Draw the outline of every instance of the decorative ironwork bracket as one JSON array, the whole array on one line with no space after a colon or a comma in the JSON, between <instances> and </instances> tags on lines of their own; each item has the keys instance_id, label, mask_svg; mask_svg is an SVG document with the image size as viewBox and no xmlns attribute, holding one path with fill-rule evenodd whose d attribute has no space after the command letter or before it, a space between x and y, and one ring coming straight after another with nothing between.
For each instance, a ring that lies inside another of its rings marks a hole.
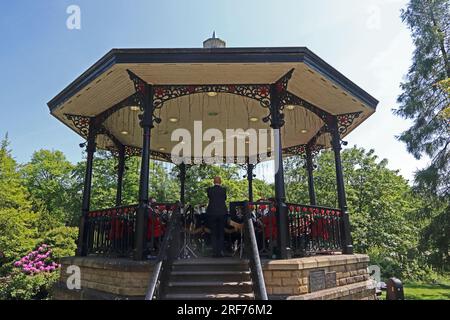
<instances>
[{"instance_id":1,"label":"decorative ironwork bracket","mask_svg":"<svg viewBox=\"0 0 450 320\"><path fill-rule=\"evenodd\" d=\"M233 94L253 99L259 101L261 105L266 108L269 108L270 104L270 86L265 84L229 84L223 85L154 85L153 102L153 106L156 108L161 108L166 101L193 94L214 92L215 93L226 93Z\"/></svg>"},{"instance_id":2,"label":"decorative ironwork bracket","mask_svg":"<svg viewBox=\"0 0 450 320\"><path fill-rule=\"evenodd\" d=\"M163 106L155 107L154 101L154 86L150 85L135 74L131 71L127 70L130 78L133 82L136 92L136 100L137 104L143 112L139 117L141 121L140 123L142 127L148 126L153 127L154 123L161 124L161 119L156 115L155 111Z\"/></svg>"},{"instance_id":3,"label":"decorative ironwork bracket","mask_svg":"<svg viewBox=\"0 0 450 320\"><path fill-rule=\"evenodd\" d=\"M141 109L141 111L144 111L145 106L147 101L146 102L146 98L148 95L148 84L138 76L131 71L127 70L129 77L132 81L136 92L136 101L138 105Z\"/></svg>"},{"instance_id":4,"label":"decorative ironwork bracket","mask_svg":"<svg viewBox=\"0 0 450 320\"><path fill-rule=\"evenodd\" d=\"M354 121L362 114L362 110L358 112L335 115L326 115L322 116L322 120L324 121L325 125L326 132L330 132L332 131L334 127L336 127L341 136L345 134L350 126L354 123Z\"/></svg>"},{"instance_id":5,"label":"decorative ironwork bracket","mask_svg":"<svg viewBox=\"0 0 450 320\"><path fill-rule=\"evenodd\" d=\"M280 102L284 109L285 106L290 105L301 107L302 107L312 112L322 119L326 117L332 115L327 112L317 107L311 103L303 99L288 91L286 91L281 94L280 98Z\"/></svg>"},{"instance_id":6,"label":"decorative ironwork bracket","mask_svg":"<svg viewBox=\"0 0 450 320\"><path fill-rule=\"evenodd\" d=\"M204 158L202 157L198 158L194 157L187 158L189 157L180 157L180 161L176 161L177 164L184 162L186 165L199 165L203 164L216 163L220 162L226 164L231 164L244 165L249 162L249 156L237 157L230 157L224 156L222 157L216 157ZM255 165L259 163L270 159L272 155L271 151L266 153L267 154L262 154L258 155L253 163Z\"/></svg>"},{"instance_id":7,"label":"decorative ironwork bracket","mask_svg":"<svg viewBox=\"0 0 450 320\"><path fill-rule=\"evenodd\" d=\"M281 97L287 92L288 83L291 78L293 73L295 69L292 69L284 75L278 80L274 83L270 85L270 101L269 114L263 118L263 122L270 122L272 129L278 129L284 126L285 123L284 118L283 110L285 105L282 101Z\"/></svg>"},{"instance_id":8,"label":"decorative ironwork bracket","mask_svg":"<svg viewBox=\"0 0 450 320\"><path fill-rule=\"evenodd\" d=\"M78 129L84 138L86 139L88 138L92 117L78 115L68 114L64 114L65 117L72 122L76 129Z\"/></svg>"},{"instance_id":9,"label":"decorative ironwork bracket","mask_svg":"<svg viewBox=\"0 0 450 320\"><path fill-rule=\"evenodd\" d=\"M359 118L362 113L362 111L359 112L338 115L337 114L337 118L338 132L339 132L341 136L346 133L348 129L354 122L357 118Z\"/></svg>"},{"instance_id":10,"label":"decorative ironwork bracket","mask_svg":"<svg viewBox=\"0 0 450 320\"><path fill-rule=\"evenodd\" d=\"M310 148L310 150L313 156L316 156L319 152L325 148L325 146L320 144L310 144L312 145L306 144L301 144L303 145L299 145L283 149L283 153L302 156L302 157L306 157L307 148Z\"/></svg>"},{"instance_id":11,"label":"decorative ironwork bracket","mask_svg":"<svg viewBox=\"0 0 450 320\"><path fill-rule=\"evenodd\" d=\"M102 124L113 114L124 108L133 106L137 106L138 107L142 110L142 108L140 104L140 99L137 92L128 97L111 107L106 110L95 117L97 122L97 123Z\"/></svg>"},{"instance_id":12,"label":"decorative ironwork bracket","mask_svg":"<svg viewBox=\"0 0 450 320\"><path fill-rule=\"evenodd\" d=\"M311 140L307 144L302 146L310 146L312 151L319 147L319 150L326 147L322 145L317 145L317 141L322 134L329 133L333 132L333 128L336 128L341 136L345 134L350 126L354 123L355 119L356 119L361 115L362 111L358 112L338 115L334 116L335 115L329 115L325 114L321 116L322 119L325 123ZM292 147L294 151L288 153L297 153L296 147Z\"/></svg>"},{"instance_id":13,"label":"decorative ironwork bracket","mask_svg":"<svg viewBox=\"0 0 450 320\"><path fill-rule=\"evenodd\" d=\"M125 145L124 148L125 154L127 157L138 156L140 157L142 153L142 149L138 147L130 146ZM150 154L152 159L168 162L171 162L171 158L170 154L168 154L156 151L151 150ZM111 147L107 149L116 156L118 155L118 148L116 147Z\"/></svg>"}]
</instances>

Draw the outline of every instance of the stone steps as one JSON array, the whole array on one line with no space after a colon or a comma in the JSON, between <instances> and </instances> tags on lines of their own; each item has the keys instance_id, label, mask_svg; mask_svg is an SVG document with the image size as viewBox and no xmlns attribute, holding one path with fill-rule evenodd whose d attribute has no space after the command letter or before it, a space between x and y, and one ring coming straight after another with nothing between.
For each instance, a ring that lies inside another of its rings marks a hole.
<instances>
[{"instance_id":1,"label":"stone steps","mask_svg":"<svg viewBox=\"0 0 450 320\"><path fill-rule=\"evenodd\" d=\"M217 259L204 258L200 259L179 260L174 262L165 294L164 299L174 300L195 300L210 299L245 300L254 299L253 291L248 261L244 260L229 258L219 258Z\"/></svg>"},{"instance_id":2,"label":"stone steps","mask_svg":"<svg viewBox=\"0 0 450 320\"><path fill-rule=\"evenodd\" d=\"M229 282L242 280L247 281L251 280L250 274L251 275L250 271L223 271L217 270L215 271L172 271L171 280L176 281L181 281L185 279L189 279L191 281L207 281L213 279L220 279Z\"/></svg>"},{"instance_id":3,"label":"stone steps","mask_svg":"<svg viewBox=\"0 0 450 320\"><path fill-rule=\"evenodd\" d=\"M189 293L185 294L167 294L165 297L166 300L213 300L211 299L218 300L254 300L255 298L253 293L243 294L196 294Z\"/></svg>"}]
</instances>

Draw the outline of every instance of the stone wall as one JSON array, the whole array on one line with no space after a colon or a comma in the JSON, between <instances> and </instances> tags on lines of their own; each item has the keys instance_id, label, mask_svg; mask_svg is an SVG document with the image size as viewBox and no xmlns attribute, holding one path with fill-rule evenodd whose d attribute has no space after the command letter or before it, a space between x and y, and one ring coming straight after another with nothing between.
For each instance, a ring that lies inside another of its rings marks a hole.
<instances>
[{"instance_id":1,"label":"stone wall","mask_svg":"<svg viewBox=\"0 0 450 320\"><path fill-rule=\"evenodd\" d=\"M73 299L142 299L145 295L152 269L152 262L146 261L135 261L127 259L118 259L95 257L71 257L67 258L63 258L61 262L62 266L60 280L53 290L53 298L58 300ZM67 274L67 268L72 265L80 267L81 275L81 290L68 290L66 283L70 274Z\"/></svg>"},{"instance_id":2,"label":"stone wall","mask_svg":"<svg viewBox=\"0 0 450 320\"><path fill-rule=\"evenodd\" d=\"M360 300L375 299L375 289L367 271L369 260L368 255L338 255L321 256L284 260L263 260L264 275L269 298L274 299L304 300L333 299ZM53 298L58 300L75 299L107 299L111 300L118 299L143 299L150 278L153 262L147 261L135 261L127 259L118 259L95 257L72 257L62 259L61 277L60 281L53 290ZM322 272L333 275L331 284L322 290L313 292L310 277L311 272ZM68 276L66 269L73 264L81 268L81 290L68 290L66 284Z\"/></svg>"},{"instance_id":3,"label":"stone wall","mask_svg":"<svg viewBox=\"0 0 450 320\"><path fill-rule=\"evenodd\" d=\"M272 298L285 299L317 300L318 299L346 299L350 300L359 299L375 299L375 289L367 271L369 260L368 255L338 255L318 256L285 260L277 260L263 261L263 267L266 286L268 293ZM330 287L312 293L313 289L309 282L311 272L321 270L335 277L335 282L331 280Z\"/></svg>"}]
</instances>

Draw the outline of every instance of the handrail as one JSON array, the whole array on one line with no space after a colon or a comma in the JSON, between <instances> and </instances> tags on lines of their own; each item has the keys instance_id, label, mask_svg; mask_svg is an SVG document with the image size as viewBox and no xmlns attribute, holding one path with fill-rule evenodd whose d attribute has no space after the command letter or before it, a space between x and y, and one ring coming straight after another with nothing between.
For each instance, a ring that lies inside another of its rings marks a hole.
<instances>
[{"instance_id":1,"label":"handrail","mask_svg":"<svg viewBox=\"0 0 450 320\"><path fill-rule=\"evenodd\" d=\"M331 207L329 207L317 205L306 205L304 204L292 203L289 202L285 204L289 207L290 206L298 207L297 206L306 208L310 208L322 210L332 210L340 212L341 210L342 209Z\"/></svg>"},{"instance_id":2,"label":"handrail","mask_svg":"<svg viewBox=\"0 0 450 320\"><path fill-rule=\"evenodd\" d=\"M164 287L160 287L167 284L170 271L173 261L176 257L178 245L177 236L179 232L178 228L180 208L179 206L173 213L170 218L168 228L163 240L161 248L156 260L149 283L146 295L144 300L151 300L160 298L164 291Z\"/></svg>"},{"instance_id":3,"label":"handrail","mask_svg":"<svg viewBox=\"0 0 450 320\"><path fill-rule=\"evenodd\" d=\"M255 298L258 300L268 300L267 292L265 284L263 272L254 228L252 218L249 209L249 203L244 201L244 208L245 215L244 222L246 234L245 233L246 238L244 243L246 248L246 252L248 256L250 262L250 266L251 276L253 284L253 290L255 294Z\"/></svg>"}]
</instances>

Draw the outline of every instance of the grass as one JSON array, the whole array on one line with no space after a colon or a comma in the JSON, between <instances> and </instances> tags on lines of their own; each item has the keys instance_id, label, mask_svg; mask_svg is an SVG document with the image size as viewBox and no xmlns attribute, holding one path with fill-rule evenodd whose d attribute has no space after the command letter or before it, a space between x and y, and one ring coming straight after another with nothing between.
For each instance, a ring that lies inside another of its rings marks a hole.
<instances>
[{"instance_id":1,"label":"grass","mask_svg":"<svg viewBox=\"0 0 450 320\"><path fill-rule=\"evenodd\" d=\"M450 300L450 278L447 277L443 279L434 283L408 282L404 284L404 290L405 300ZM382 301L386 299L386 294L384 291L381 297Z\"/></svg>"},{"instance_id":2,"label":"grass","mask_svg":"<svg viewBox=\"0 0 450 320\"><path fill-rule=\"evenodd\" d=\"M412 282L404 285L404 292L406 300L450 300L450 280L446 281L441 281L435 284L428 284Z\"/></svg>"}]
</instances>

